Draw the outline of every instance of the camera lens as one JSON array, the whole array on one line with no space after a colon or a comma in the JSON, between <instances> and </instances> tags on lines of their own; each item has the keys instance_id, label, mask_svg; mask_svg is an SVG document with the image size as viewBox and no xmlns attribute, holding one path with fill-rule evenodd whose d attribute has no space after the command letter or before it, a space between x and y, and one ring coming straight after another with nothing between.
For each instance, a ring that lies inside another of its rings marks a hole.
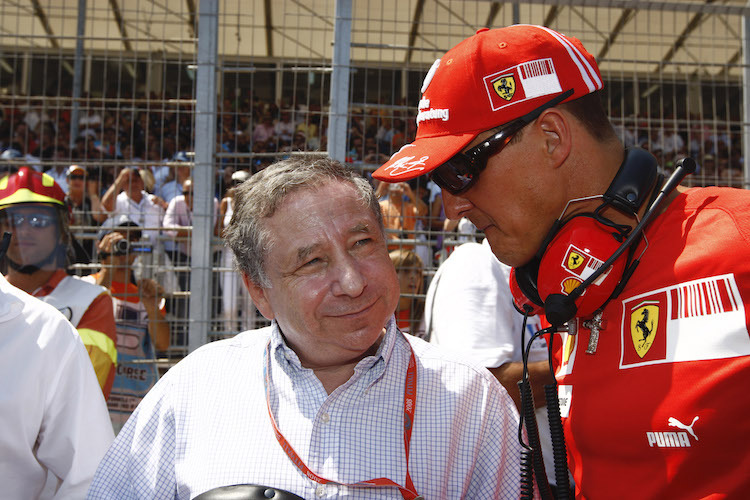
<instances>
[{"instance_id":1,"label":"camera lens","mask_svg":"<svg viewBox=\"0 0 750 500\"><path fill-rule=\"evenodd\" d=\"M113 249L112 254L116 256L125 255L127 254L130 248L129 240L124 239L120 239L113 243Z\"/></svg>"}]
</instances>

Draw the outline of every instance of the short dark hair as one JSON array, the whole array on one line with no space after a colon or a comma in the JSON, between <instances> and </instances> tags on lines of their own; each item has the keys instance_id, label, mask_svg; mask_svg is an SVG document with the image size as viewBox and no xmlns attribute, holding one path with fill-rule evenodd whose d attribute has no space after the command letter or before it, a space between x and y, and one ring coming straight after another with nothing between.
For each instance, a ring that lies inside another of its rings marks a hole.
<instances>
[{"instance_id":1,"label":"short dark hair","mask_svg":"<svg viewBox=\"0 0 750 500\"><path fill-rule=\"evenodd\" d=\"M564 108L576 118L586 129L590 134L600 142L607 142L617 138L617 135L608 117L603 105L602 98L602 91L597 91L574 100L561 104L560 107Z\"/></svg>"}]
</instances>

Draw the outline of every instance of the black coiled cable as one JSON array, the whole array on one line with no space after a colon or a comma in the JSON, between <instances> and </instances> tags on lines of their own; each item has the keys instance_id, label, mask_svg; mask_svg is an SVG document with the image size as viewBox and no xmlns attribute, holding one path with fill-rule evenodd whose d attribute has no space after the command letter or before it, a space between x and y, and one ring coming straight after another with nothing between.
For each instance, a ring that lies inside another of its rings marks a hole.
<instances>
[{"instance_id":1,"label":"black coiled cable","mask_svg":"<svg viewBox=\"0 0 750 500\"><path fill-rule=\"evenodd\" d=\"M534 479L533 470L533 459L532 450L524 448L521 453L520 466L520 478L521 482L520 487L521 493L520 500L532 500L534 496L533 493L534 489L533 484Z\"/></svg>"},{"instance_id":2,"label":"black coiled cable","mask_svg":"<svg viewBox=\"0 0 750 500\"><path fill-rule=\"evenodd\" d=\"M548 420L552 445L555 471L555 481L557 488L557 500L567 500L570 496L569 470L567 463L567 453L559 403L557 387L557 382L544 386L545 397L548 414ZM552 356L554 337L552 333L548 346L549 350L549 364L554 380L554 374L552 360Z\"/></svg>"},{"instance_id":3,"label":"black coiled cable","mask_svg":"<svg viewBox=\"0 0 750 500\"><path fill-rule=\"evenodd\" d=\"M521 379L518 383L521 401L519 425L519 441L524 449L521 453L521 498L525 500L533 498L533 485L535 476L541 497L545 500L552 500L553 497L548 483L544 465L535 414L535 409L528 371L528 359L530 347L533 342L543 331L538 332L530 338L529 342L525 345L525 332L528 315L524 314L521 337L522 345L523 370ZM523 441L523 429L525 423L527 431L528 445Z\"/></svg>"}]
</instances>

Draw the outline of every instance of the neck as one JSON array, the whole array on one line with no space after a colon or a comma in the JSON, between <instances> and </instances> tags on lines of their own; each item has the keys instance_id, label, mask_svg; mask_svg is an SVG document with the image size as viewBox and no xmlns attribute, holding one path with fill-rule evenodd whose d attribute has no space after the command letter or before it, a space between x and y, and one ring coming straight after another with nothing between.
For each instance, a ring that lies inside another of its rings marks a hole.
<instances>
[{"instance_id":1,"label":"neck","mask_svg":"<svg viewBox=\"0 0 750 500\"><path fill-rule=\"evenodd\" d=\"M312 359L300 354L300 350L295 348L285 339L287 343L297 354L303 367L313 370L316 376L322 383L327 393L330 394L340 386L347 382L351 377L357 364L363 359L376 353L384 336L384 331L373 344L366 350L360 354L352 358L345 360L331 362Z\"/></svg>"},{"instance_id":2,"label":"neck","mask_svg":"<svg viewBox=\"0 0 750 500\"><path fill-rule=\"evenodd\" d=\"M314 369L313 370L316 376L322 383L327 394L330 394L340 386L347 382L354 373L354 369L357 363L346 363L348 364Z\"/></svg>"},{"instance_id":3,"label":"neck","mask_svg":"<svg viewBox=\"0 0 750 500\"><path fill-rule=\"evenodd\" d=\"M81 192L70 190L68 194L69 198L78 205L80 205L84 198L82 190Z\"/></svg>"},{"instance_id":4,"label":"neck","mask_svg":"<svg viewBox=\"0 0 750 500\"><path fill-rule=\"evenodd\" d=\"M47 283L57 269L42 269L30 274L26 274L10 269L6 277L7 281L12 285L24 291L29 294L33 294L37 289Z\"/></svg>"}]
</instances>

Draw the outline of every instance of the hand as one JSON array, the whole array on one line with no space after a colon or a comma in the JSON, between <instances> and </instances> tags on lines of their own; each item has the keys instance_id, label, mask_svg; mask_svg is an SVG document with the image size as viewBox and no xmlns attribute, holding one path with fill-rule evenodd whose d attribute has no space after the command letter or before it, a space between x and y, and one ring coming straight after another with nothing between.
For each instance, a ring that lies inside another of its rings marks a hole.
<instances>
[{"instance_id":1,"label":"hand","mask_svg":"<svg viewBox=\"0 0 750 500\"><path fill-rule=\"evenodd\" d=\"M123 168L119 173L114 183L115 191L119 192L123 191L128 185L130 181L130 176L133 169L127 168Z\"/></svg>"},{"instance_id":2,"label":"hand","mask_svg":"<svg viewBox=\"0 0 750 500\"><path fill-rule=\"evenodd\" d=\"M156 195L152 195L152 200L155 204L159 205L162 209L166 210L167 209L169 204L162 198Z\"/></svg>"},{"instance_id":3,"label":"hand","mask_svg":"<svg viewBox=\"0 0 750 500\"><path fill-rule=\"evenodd\" d=\"M107 256L101 259L102 265L111 265L113 261L114 256L112 255L114 246L117 241L125 239L125 237L120 233L116 232L112 232L105 235L99 243L98 248L99 253Z\"/></svg>"},{"instance_id":4,"label":"hand","mask_svg":"<svg viewBox=\"0 0 750 500\"><path fill-rule=\"evenodd\" d=\"M151 310L153 308L158 309L164 295L165 291L162 285L151 279L147 278L142 278L138 283L141 301L147 309Z\"/></svg>"},{"instance_id":5,"label":"hand","mask_svg":"<svg viewBox=\"0 0 750 500\"><path fill-rule=\"evenodd\" d=\"M404 182L400 183L403 187L403 190L404 194L408 197L411 202L414 203L416 197L411 187L408 183Z\"/></svg>"}]
</instances>

